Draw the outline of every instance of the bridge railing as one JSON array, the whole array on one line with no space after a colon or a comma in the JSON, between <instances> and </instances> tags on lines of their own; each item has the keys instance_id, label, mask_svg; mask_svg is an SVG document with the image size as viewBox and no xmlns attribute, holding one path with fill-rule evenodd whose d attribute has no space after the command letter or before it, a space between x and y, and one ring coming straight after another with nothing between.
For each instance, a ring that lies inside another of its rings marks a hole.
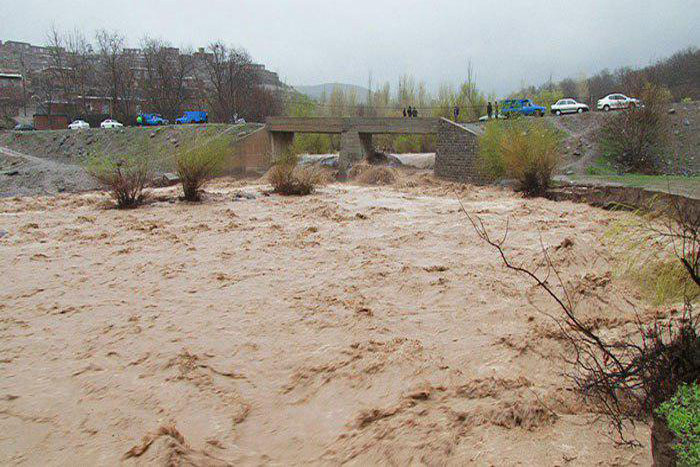
<instances>
[{"instance_id":1,"label":"bridge railing","mask_svg":"<svg viewBox=\"0 0 700 467\"><path fill-rule=\"evenodd\" d=\"M375 134L433 134L438 132L439 118L406 118L384 117L267 117L266 124L268 131L275 132L310 133L342 133L350 131Z\"/></svg>"}]
</instances>

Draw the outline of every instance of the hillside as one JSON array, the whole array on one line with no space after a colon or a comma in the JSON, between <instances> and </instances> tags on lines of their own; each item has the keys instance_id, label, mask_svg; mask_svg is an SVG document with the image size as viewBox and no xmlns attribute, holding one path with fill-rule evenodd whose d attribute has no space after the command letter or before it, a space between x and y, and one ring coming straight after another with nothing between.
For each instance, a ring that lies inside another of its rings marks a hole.
<instances>
[{"instance_id":1,"label":"hillside","mask_svg":"<svg viewBox=\"0 0 700 467\"><path fill-rule=\"evenodd\" d=\"M564 163L561 168L561 172L582 175L614 175L615 171L601 155L597 143L598 130L605 119L613 116L600 112L591 112L580 115L569 115L550 119L565 135L564 149L563 153ZM700 174L700 101L685 103L674 103L669 105L669 117L670 131L667 155L665 162L664 173L671 175L689 175Z\"/></svg>"},{"instance_id":2,"label":"hillside","mask_svg":"<svg viewBox=\"0 0 700 467\"><path fill-rule=\"evenodd\" d=\"M72 130L63 130L24 132L5 131L0 133L0 196L40 194L52 194L65 191L72 192L97 188L94 182L83 170L84 163L89 156L96 154L116 155L137 152L150 155L155 174L174 171L173 156L179 148L193 144L197 141L225 134L235 144L262 126L258 124L232 125L221 124L170 126L153 128L129 127L113 130L93 129L76 131Z\"/></svg>"}]
</instances>

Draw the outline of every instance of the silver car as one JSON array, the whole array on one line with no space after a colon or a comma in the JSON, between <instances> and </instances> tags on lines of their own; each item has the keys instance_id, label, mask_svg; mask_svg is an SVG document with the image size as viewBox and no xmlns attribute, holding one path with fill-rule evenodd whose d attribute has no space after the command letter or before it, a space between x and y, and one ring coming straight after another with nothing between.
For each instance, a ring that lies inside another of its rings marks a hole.
<instances>
[{"instance_id":1,"label":"silver car","mask_svg":"<svg viewBox=\"0 0 700 467\"><path fill-rule=\"evenodd\" d=\"M587 104L579 103L575 100L571 98L564 98L566 99L561 99L551 106L551 113L559 116L566 113L581 113L586 112L590 110Z\"/></svg>"},{"instance_id":2,"label":"silver car","mask_svg":"<svg viewBox=\"0 0 700 467\"><path fill-rule=\"evenodd\" d=\"M597 101L597 110L609 111L615 109L621 109L634 108L640 105L640 101L638 99L629 97L619 93L617 94L611 94Z\"/></svg>"}]
</instances>

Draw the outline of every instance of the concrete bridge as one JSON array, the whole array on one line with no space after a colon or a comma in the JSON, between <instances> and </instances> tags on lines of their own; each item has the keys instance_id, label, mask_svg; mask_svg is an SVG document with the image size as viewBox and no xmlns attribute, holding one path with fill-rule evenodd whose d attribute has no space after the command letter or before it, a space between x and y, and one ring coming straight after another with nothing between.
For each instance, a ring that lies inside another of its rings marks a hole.
<instances>
[{"instance_id":1,"label":"concrete bridge","mask_svg":"<svg viewBox=\"0 0 700 467\"><path fill-rule=\"evenodd\" d=\"M295 133L308 133L341 134L340 160L341 171L347 169L352 163L364 159L373 152L372 136L376 134L437 134L440 122L439 118L399 118L377 117L269 117L265 123L270 136L271 150L273 159L282 155L291 146Z\"/></svg>"},{"instance_id":2,"label":"concrete bridge","mask_svg":"<svg viewBox=\"0 0 700 467\"><path fill-rule=\"evenodd\" d=\"M341 134L341 142L339 162L341 172L345 172L353 163L367 158L373 151L372 136L378 134L436 134L436 153L435 174L448 179L470 182L481 182L476 160L476 155L478 148L478 138L474 130L443 118L400 118L376 117L268 117L265 127L269 135L270 152L273 161L283 155L293 142L295 133L308 133Z\"/></svg>"}]
</instances>

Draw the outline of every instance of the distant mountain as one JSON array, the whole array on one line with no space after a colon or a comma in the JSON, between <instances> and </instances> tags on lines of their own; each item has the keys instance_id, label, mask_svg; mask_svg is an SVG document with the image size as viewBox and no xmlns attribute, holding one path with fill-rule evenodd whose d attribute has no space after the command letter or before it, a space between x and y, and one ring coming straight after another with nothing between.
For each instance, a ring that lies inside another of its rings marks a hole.
<instances>
[{"instance_id":1,"label":"distant mountain","mask_svg":"<svg viewBox=\"0 0 700 467\"><path fill-rule=\"evenodd\" d=\"M325 83L323 84L306 86L306 85L293 86L297 91L314 99L319 99L325 91L327 97L329 97L335 88L339 87L346 93L352 90L355 90L357 97L357 103L366 103L367 99L368 91L365 87L350 84L338 83Z\"/></svg>"}]
</instances>

